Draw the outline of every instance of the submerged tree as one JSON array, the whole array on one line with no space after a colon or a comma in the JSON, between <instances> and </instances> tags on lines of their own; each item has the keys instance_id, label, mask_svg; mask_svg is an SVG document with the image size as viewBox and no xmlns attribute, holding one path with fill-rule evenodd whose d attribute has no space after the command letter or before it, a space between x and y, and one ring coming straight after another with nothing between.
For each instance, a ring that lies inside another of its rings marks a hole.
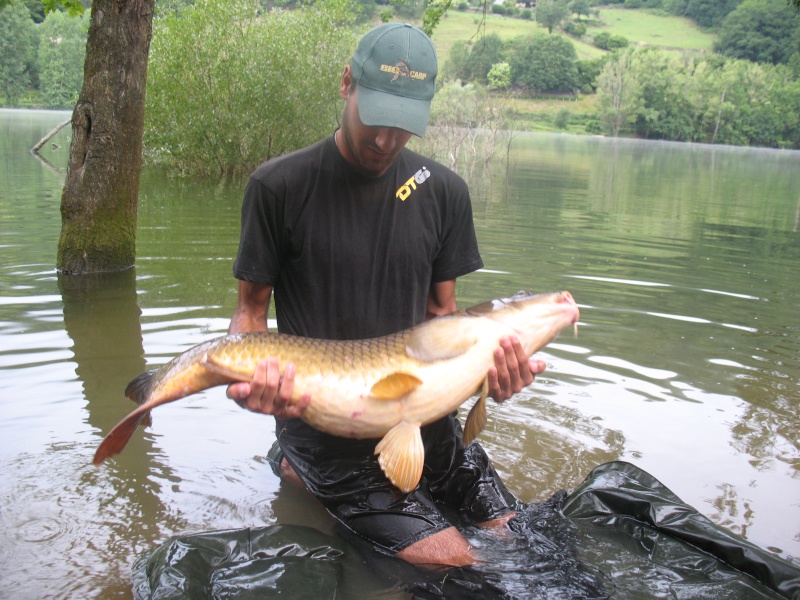
<instances>
[{"instance_id":1,"label":"submerged tree","mask_svg":"<svg viewBox=\"0 0 800 600\"><path fill-rule=\"evenodd\" d=\"M76 274L120 270L132 267L135 259L135 242L144 116L146 75L154 5L154 0L94 0L87 42L83 86L72 116L73 133L66 179L61 201L62 227L58 246L57 269L62 274Z\"/></svg>"}]
</instances>

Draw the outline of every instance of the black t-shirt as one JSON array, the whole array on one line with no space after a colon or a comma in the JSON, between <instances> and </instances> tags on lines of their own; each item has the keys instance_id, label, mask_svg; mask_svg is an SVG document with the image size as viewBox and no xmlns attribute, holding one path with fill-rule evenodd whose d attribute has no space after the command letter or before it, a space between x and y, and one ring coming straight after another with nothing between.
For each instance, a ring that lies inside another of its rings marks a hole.
<instances>
[{"instance_id":1,"label":"black t-shirt","mask_svg":"<svg viewBox=\"0 0 800 600\"><path fill-rule=\"evenodd\" d=\"M456 278L482 267L473 224L471 204L466 182L448 168L405 148L385 174L378 178L365 177L352 168L340 155L332 136L309 147L264 163L251 176L244 197L240 246L233 270L236 279L273 286L279 331L309 337L333 339L356 339L386 335L424 321L430 284Z\"/></svg>"}]
</instances>

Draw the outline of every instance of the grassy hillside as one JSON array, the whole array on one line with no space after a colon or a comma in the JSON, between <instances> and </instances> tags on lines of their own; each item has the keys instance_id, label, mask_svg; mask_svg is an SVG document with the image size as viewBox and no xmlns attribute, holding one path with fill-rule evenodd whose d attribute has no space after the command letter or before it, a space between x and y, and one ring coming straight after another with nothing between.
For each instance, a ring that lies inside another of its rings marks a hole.
<instances>
[{"instance_id":1,"label":"grassy hillside","mask_svg":"<svg viewBox=\"0 0 800 600\"><path fill-rule=\"evenodd\" d=\"M602 31L624 36L633 44L656 46L668 49L680 49L710 51L716 36L701 29L691 20L681 17L658 15L646 10L633 10L601 7L599 17L583 21L589 26L585 42L570 37L581 59L595 58L605 52L591 45L591 37ZM547 30L533 21L491 14L484 15L478 12L452 10L451 8L432 35L441 61L445 60L454 42L473 40L485 33L496 33L506 41L527 33ZM564 35L558 32L553 35Z\"/></svg>"},{"instance_id":2,"label":"grassy hillside","mask_svg":"<svg viewBox=\"0 0 800 600\"><path fill-rule=\"evenodd\" d=\"M583 41L568 37L575 47L579 59L586 60L602 56L605 52L591 44L592 38L601 31L624 36L632 45L653 46L669 50L685 50L697 52L710 52L716 36L703 30L690 20L680 17L660 15L646 10L631 10L614 7L600 7L599 14L583 21L589 27ZM446 64L449 52L455 42L475 40L481 35L495 33L506 41L528 33L547 30L533 21L497 15L450 9L431 37L436 45L441 67ZM568 99L536 100L516 98L510 102L515 114L515 128L536 131L567 131L573 133L586 133L585 125L594 118L594 95ZM560 31L552 35L564 35Z\"/></svg>"}]
</instances>

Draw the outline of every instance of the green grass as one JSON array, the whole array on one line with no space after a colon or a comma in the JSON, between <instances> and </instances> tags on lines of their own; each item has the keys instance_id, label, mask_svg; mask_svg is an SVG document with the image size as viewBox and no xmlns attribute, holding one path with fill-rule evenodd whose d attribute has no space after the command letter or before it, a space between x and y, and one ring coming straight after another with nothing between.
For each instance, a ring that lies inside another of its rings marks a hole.
<instances>
[{"instance_id":1,"label":"green grass","mask_svg":"<svg viewBox=\"0 0 800 600\"><path fill-rule=\"evenodd\" d=\"M716 35L704 31L689 19L682 17L659 15L643 9L634 10L619 8L600 8L600 19L603 25L601 28L590 27L586 36L590 37L601 31L626 37L631 43L673 49L711 51Z\"/></svg>"},{"instance_id":2,"label":"green grass","mask_svg":"<svg viewBox=\"0 0 800 600\"><path fill-rule=\"evenodd\" d=\"M643 9L633 10L618 8L600 8L599 20L593 19L587 22L589 28L584 40L571 39L580 59L590 59L600 57L605 52L591 44L592 37L602 31L624 36L632 44L653 46L668 49L679 49L711 51L716 36L701 29L691 20L681 17L659 15ZM530 20L487 14L484 19L482 13L470 11L458 11L451 8L432 35L441 62L445 61L454 42L474 40L481 34L496 33L505 41L536 31L547 32L545 28ZM558 31L554 35L564 35Z\"/></svg>"}]
</instances>

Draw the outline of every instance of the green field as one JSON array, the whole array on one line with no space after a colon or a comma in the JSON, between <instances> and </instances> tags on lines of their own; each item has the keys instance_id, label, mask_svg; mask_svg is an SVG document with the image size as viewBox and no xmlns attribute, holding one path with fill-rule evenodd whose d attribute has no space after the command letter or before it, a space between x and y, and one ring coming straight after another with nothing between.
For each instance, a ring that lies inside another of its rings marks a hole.
<instances>
[{"instance_id":1,"label":"green field","mask_svg":"<svg viewBox=\"0 0 800 600\"><path fill-rule=\"evenodd\" d=\"M597 58L606 53L592 44L592 37L601 32L624 36L633 45L657 47L669 50L687 50L695 52L710 52L716 35L704 31L690 20L680 17L658 15L646 10L632 10L619 8L601 7L598 15L584 20L589 28L583 40L569 38L576 50L579 59L586 60ZM557 99L527 99L515 96L510 102L514 115L515 127L531 131L568 131L572 133L586 133L586 124L595 118L594 95ZM450 9L442 20L432 36L439 56L440 65L444 66L451 48L458 41L474 41L481 35L496 33L505 41L533 32L547 32L545 28L532 21L491 14L484 16L478 12L454 10ZM569 112L569 124L564 128L556 127L557 115ZM561 31L552 35L564 35Z\"/></svg>"},{"instance_id":2,"label":"green field","mask_svg":"<svg viewBox=\"0 0 800 600\"><path fill-rule=\"evenodd\" d=\"M667 16L661 16L645 10L632 10L617 8L601 8L600 13L600 18L604 27L597 29L590 27L588 35L592 36L599 31L606 31L626 37L633 44L639 44L674 49L681 49L711 51L716 36L701 29L691 20L683 17Z\"/></svg>"},{"instance_id":3,"label":"green field","mask_svg":"<svg viewBox=\"0 0 800 600\"><path fill-rule=\"evenodd\" d=\"M592 37L602 31L626 37L631 44L655 46L670 49L683 49L701 51L710 51L716 36L702 30L692 21L683 17L663 16L644 10L630 10L618 8L600 8L599 18L586 21L589 28L584 41L571 38L580 59L593 59L605 53L591 44ZM538 26L534 21L489 14L484 17L481 12L461 11L450 9L432 35L441 63L445 61L454 42L474 40L482 34L496 33L505 41L536 31L547 32L546 28Z\"/></svg>"}]
</instances>

